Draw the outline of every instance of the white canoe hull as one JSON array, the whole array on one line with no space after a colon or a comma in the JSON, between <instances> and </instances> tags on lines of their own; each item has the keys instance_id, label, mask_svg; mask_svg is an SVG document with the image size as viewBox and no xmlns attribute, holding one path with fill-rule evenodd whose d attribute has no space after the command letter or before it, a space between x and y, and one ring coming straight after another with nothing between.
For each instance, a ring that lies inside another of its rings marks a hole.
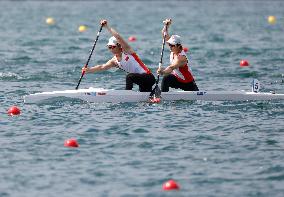
<instances>
[{"instance_id":1,"label":"white canoe hull","mask_svg":"<svg viewBox=\"0 0 284 197\"><path fill-rule=\"evenodd\" d=\"M130 90L114 90L98 88L91 88L87 89L71 90L57 91L37 93L24 96L24 103L37 103L48 100L53 98L62 97L80 99L89 102L102 103L109 102L113 103L130 102L143 102L148 101L149 92L138 92ZM240 91L174 91L170 92L162 92L161 99L166 101L185 100L194 100L217 101L237 101L260 100L284 100L284 94L266 93L259 93Z\"/></svg>"}]
</instances>

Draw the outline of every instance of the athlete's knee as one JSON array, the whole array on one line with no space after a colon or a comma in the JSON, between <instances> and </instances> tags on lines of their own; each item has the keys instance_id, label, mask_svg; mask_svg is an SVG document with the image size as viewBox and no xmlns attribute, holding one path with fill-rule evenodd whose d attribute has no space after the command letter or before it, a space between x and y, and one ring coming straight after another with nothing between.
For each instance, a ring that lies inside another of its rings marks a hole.
<instances>
[{"instance_id":1,"label":"athlete's knee","mask_svg":"<svg viewBox=\"0 0 284 197\"><path fill-rule=\"evenodd\" d=\"M168 92L169 90L169 85L167 81L166 82L165 78L163 78L161 86L161 91L164 92Z\"/></svg>"},{"instance_id":2,"label":"athlete's knee","mask_svg":"<svg viewBox=\"0 0 284 197\"><path fill-rule=\"evenodd\" d=\"M133 80L134 74L133 73L129 73L128 75L127 73L126 80Z\"/></svg>"},{"instance_id":3,"label":"athlete's knee","mask_svg":"<svg viewBox=\"0 0 284 197\"><path fill-rule=\"evenodd\" d=\"M134 74L130 73L126 76L126 88L124 89L128 90L132 90L133 86L133 75Z\"/></svg>"},{"instance_id":4,"label":"athlete's knee","mask_svg":"<svg viewBox=\"0 0 284 197\"><path fill-rule=\"evenodd\" d=\"M139 91L142 92L151 92L152 90L152 88L150 87L143 87L139 86Z\"/></svg>"},{"instance_id":5,"label":"athlete's knee","mask_svg":"<svg viewBox=\"0 0 284 197\"><path fill-rule=\"evenodd\" d=\"M162 82L162 91L164 92L168 92L170 87L175 88L176 80L174 75L170 74L165 76L164 75Z\"/></svg>"},{"instance_id":6,"label":"athlete's knee","mask_svg":"<svg viewBox=\"0 0 284 197\"><path fill-rule=\"evenodd\" d=\"M163 86L162 84L161 89L161 91L164 92L168 92L169 91L169 87L167 86Z\"/></svg>"},{"instance_id":7,"label":"athlete's knee","mask_svg":"<svg viewBox=\"0 0 284 197\"><path fill-rule=\"evenodd\" d=\"M167 75L163 77L163 81L166 82L170 81L171 79L171 75Z\"/></svg>"},{"instance_id":8,"label":"athlete's knee","mask_svg":"<svg viewBox=\"0 0 284 197\"><path fill-rule=\"evenodd\" d=\"M132 90L133 88L133 84L129 83L126 83L125 91L126 90Z\"/></svg>"}]
</instances>

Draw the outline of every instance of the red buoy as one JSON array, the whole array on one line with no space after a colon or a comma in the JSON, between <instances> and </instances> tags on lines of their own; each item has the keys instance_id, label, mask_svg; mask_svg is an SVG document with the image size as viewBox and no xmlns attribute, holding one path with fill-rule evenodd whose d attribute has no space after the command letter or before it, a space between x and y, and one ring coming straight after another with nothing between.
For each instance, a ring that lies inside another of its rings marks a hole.
<instances>
[{"instance_id":1,"label":"red buoy","mask_svg":"<svg viewBox=\"0 0 284 197\"><path fill-rule=\"evenodd\" d=\"M241 68L242 67L249 66L249 62L246 60L241 60L240 63Z\"/></svg>"},{"instance_id":2,"label":"red buoy","mask_svg":"<svg viewBox=\"0 0 284 197\"><path fill-rule=\"evenodd\" d=\"M184 52L188 52L188 48L187 47L183 47Z\"/></svg>"},{"instance_id":3,"label":"red buoy","mask_svg":"<svg viewBox=\"0 0 284 197\"><path fill-rule=\"evenodd\" d=\"M132 42L136 41L136 37L135 36L131 36L127 39L131 42Z\"/></svg>"},{"instance_id":4,"label":"red buoy","mask_svg":"<svg viewBox=\"0 0 284 197\"><path fill-rule=\"evenodd\" d=\"M14 106L10 107L8 111L8 115L12 116L19 115L20 115L21 111L20 110L17 106Z\"/></svg>"},{"instance_id":5,"label":"red buoy","mask_svg":"<svg viewBox=\"0 0 284 197\"><path fill-rule=\"evenodd\" d=\"M170 181L165 182L162 187L163 187L163 190L176 190L180 189L179 185L173 180L168 180Z\"/></svg>"},{"instance_id":6,"label":"red buoy","mask_svg":"<svg viewBox=\"0 0 284 197\"><path fill-rule=\"evenodd\" d=\"M64 145L66 147L71 147L76 148L74 147L79 147L79 145L76 139L71 139L73 138L65 140Z\"/></svg>"}]
</instances>

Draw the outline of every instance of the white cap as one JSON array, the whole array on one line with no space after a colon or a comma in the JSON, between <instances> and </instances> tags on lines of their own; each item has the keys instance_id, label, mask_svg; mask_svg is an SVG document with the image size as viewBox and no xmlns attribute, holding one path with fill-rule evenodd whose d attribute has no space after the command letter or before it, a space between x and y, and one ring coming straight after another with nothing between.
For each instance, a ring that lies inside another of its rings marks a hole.
<instances>
[{"instance_id":1,"label":"white cap","mask_svg":"<svg viewBox=\"0 0 284 197\"><path fill-rule=\"evenodd\" d=\"M180 36L176 35L172 35L168 41L166 42L172 45L174 45L181 44L181 40Z\"/></svg>"},{"instance_id":2,"label":"white cap","mask_svg":"<svg viewBox=\"0 0 284 197\"><path fill-rule=\"evenodd\" d=\"M117 39L113 36L110 38L109 39L107 46L116 46L118 44Z\"/></svg>"}]
</instances>

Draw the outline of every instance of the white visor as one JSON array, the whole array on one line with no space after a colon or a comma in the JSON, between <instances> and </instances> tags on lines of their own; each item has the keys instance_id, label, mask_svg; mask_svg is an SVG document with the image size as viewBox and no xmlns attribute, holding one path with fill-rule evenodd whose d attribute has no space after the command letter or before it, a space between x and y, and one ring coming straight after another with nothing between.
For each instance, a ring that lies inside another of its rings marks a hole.
<instances>
[{"instance_id":1,"label":"white visor","mask_svg":"<svg viewBox=\"0 0 284 197\"><path fill-rule=\"evenodd\" d=\"M180 36L176 35L172 35L168 41L166 42L172 45L174 45L181 44L181 40Z\"/></svg>"},{"instance_id":2,"label":"white visor","mask_svg":"<svg viewBox=\"0 0 284 197\"><path fill-rule=\"evenodd\" d=\"M109 40L107 46L116 46L118 44L117 40L113 35Z\"/></svg>"}]
</instances>

